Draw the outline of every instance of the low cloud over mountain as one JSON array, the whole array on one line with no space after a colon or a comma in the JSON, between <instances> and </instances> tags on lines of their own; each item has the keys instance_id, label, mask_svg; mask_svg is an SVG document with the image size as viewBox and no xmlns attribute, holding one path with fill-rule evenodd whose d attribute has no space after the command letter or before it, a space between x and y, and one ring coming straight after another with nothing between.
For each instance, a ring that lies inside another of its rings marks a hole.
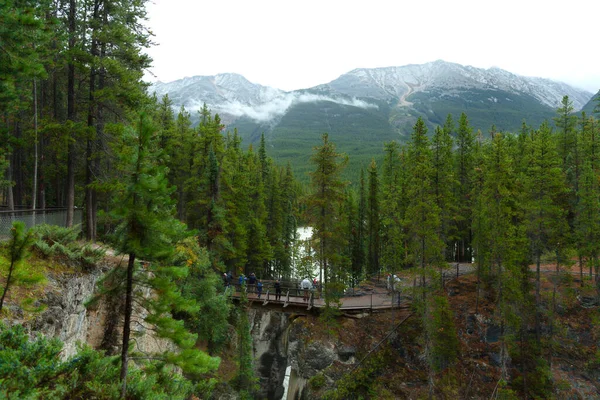
<instances>
[{"instance_id":1,"label":"low cloud over mountain","mask_svg":"<svg viewBox=\"0 0 600 400\"><path fill-rule=\"evenodd\" d=\"M333 81L308 89L288 92L255 84L236 74L221 74L214 76L197 76L168 83L156 83L150 88L160 96L168 93L176 111L183 105L198 121L197 111L205 102L212 113L218 113L228 129L236 128L245 143L256 143L264 132L272 154L282 162L290 161L298 163L296 169L308 168L308 156L319 142L321 134L327 132L340 150L360 160L365 165L382 152L383 144L392 140L403 140L408 138L417 119L421 116L432 132L435 125L442 125L450 113L457 122L462 112L466 113L472 127L486 133L493 125L497 131L518 131L524 122L535 127L545 120L551 121L564 96L568 95L576 111L582 110L594 94L573 87L567 84L546 79L520 76L498 68L483 69L440 61L425 64L394 67L353 70Z\"/></svg>"},{"instance_id":2,"label":"low cloud over mountain","mask_svg":"<svg viewBox=\"0 0 600 400\"><path fill-rule=\"evenodd\" d=\"M279 118L295 105L306 103L327 102L366 109L371 108L377 109L378 105L349 96L339 95L332 96L301 91L288 92L253 84L240 75L234 74L221 74L214 76L199 76L191 78L187 78L169 83L155 83L150 90L156 92L160 96L168 94L177 109L182 105L190 112L199 111L205 102L211 110L225 116L226 121L241 117L247 117L257 122L270 122Z\"/></svg>"}]
</instances>

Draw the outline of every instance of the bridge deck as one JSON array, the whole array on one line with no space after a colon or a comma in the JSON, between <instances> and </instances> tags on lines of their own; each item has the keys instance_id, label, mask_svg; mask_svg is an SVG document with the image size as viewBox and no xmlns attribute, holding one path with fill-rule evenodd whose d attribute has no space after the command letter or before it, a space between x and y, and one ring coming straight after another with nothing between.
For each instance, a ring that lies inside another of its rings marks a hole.
<instances>
[{"instance_id":1,"label":"bridge deck","mask_svg":"<svg viewBox=\"0 0 600 400\"><path fill-rule=\"evenodd\" d=\"M265 306L268 305L272 306L277 305L283 308L291 306L295 308L304 308L307 310L314 308L325 308L325 302L323 298L318 298L318 292L312 291L308 300L304 299L303 295L299 295L296 290L283 291L279 300L276 300L276 296L269 290L262 293L260 299L257 293L251 292L247 293L248 300L255 304L260 303ZM340 310L349 312L353 311L370 310L383 310L392 308L392 296L386 292L379 291L358 296L344 297L340 299L341 303ZM241 294L238 287L232 294L233 298L239 298ZM394 297L394 308L398 307L397 294Z\"/></svg>"}]
</instances>

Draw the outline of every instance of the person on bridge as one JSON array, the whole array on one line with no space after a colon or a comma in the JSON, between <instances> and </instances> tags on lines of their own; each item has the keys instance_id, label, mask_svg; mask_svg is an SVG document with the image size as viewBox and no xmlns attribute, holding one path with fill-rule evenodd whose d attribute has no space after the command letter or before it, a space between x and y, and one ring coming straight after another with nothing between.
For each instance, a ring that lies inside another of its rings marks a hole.
<instances>
[{"instance_id":1,"label":"person on bridge","mask_svg":"<svg viewBox=\"0 0 600 400\"><path fill-rule=\"evenodd\" d=\"M260 279L257 279L256 287L257 289L258 298L262 298L261 297L263 286L262 281L261 283Z\"/></svg>"},{"instance_id":2,"label":"person on bridge","mask_svg":"<svg viewBox=\"0 0 600 400\"><path fill-rule=\"evenodd\" d=\"M281 284L279 280L276 280L274 284L275 292L276 296L276 300L279 301L281 297Z\"/></svg>"},{"instance_id":3,"label":"person on bridge","mask_svg":"<svg viewBox=\"0 0 600 400\"><path fill-rule=\"evenodd\" d=\"M256 280L257 280L255 273L251 273L249 277L247 282L248 284L249 293L253 293L255 289Z\"/></svg>"},{"instance_id":4,"label":"person on bridge","mask_svg":"<svg viewBox=\"0 0 600 400\"><path fill-rule=\"evenodd\" d=\"M309 297L309 290L311 289L312 285L312 283L309 278L305 278L301 283L301 289L303 289L303 301L308 301Z\"/></svg>"},{"instance_id":5,"label":"person on bridge","mask_svg":"<svg viewBox=\"0 0 600 400\"><path fill-rule=\"evenodd\" d=\"M388 293L397 291L400 289L400 285L401 279L397 276L394 273L393 275L388 273L387 278L387 287Z\"/></svg>"}]
</instances>

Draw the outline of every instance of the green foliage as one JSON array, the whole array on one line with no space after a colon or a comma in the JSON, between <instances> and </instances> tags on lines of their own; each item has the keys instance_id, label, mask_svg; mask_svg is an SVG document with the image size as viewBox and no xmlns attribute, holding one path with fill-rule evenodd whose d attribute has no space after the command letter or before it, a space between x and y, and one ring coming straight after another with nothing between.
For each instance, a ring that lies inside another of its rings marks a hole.
<instances>
[{"instance_id":1,"label":"green foliage","mask_svg":"<svg viewBox=\"0 0 600 400\"><path fill-rule=\"evenodd\" d=\"M33 236L30 230L25 231L25 226L23 222L17 221L12 225L10 239L6 246L9 260L8 272L6 276L6 280L0 300L0 313L1 313L7 293L11 285L18 282L19 280L15 273L18 269L23 259L27 256L28 250L33 242ZM20 278L23 283L30 283L42 280L36 274L33 276Z\"/></svg>"},{"instance_id":2,"label":"green foliage","mask_svg":"<svg viewBox=\"0 0 600 400\"><path fill-rule=\"evenodd\" d=\"M341 173L347 162L347 157L337 153L335 145L329 141L329 136L325 133L322 137L322 146L316 147L311 160L315 170L311 174L312 192L307 201L307 213L313 229L313 238L317 243L316 252L320 267L320 281L326 284L331 280L335 282L342 273L340 262L336 263L336 259L344 245L340 243L347 239L341 236L342 231L337 229L339 224L344 223L340 219L340 214L345 194L344 190L346 183L341 178Z\"/></svg>"},{"instance_id":3,"label":"green foliage","mask_svg":"<svg viewBox=\"0 0 600 400\"><path fill-rule=\"evenodd\" d=\"M497 90L492 93L484 90L471 89L458 93L446 93L439 91L417 92L407 98L422 115L427 118L430 124L442 125L447 115L451 114L455 116L464 113L468 114L472 126L477 129L486 130L495 125L502 131L515 131L519 129L523 120L527 120L530 124L537 125L554 115L553 110L549 107L540 103L528 95L518 94Z\"/></svg>"},{"instance_id":4,"label":"green foliage","mask_svg":"<svg viewBox=\"0 0 600 400\"><path fill-rule=\"evenodd\" d=\"M238 358L237 356L238 371L234 383L239 392L241 399L252 399L254 393L258 388L258 378L255 376L253 364L253 348L250 323L248 317L248 300L246 294L246 290L242 290L238 308L236 314L236 328L238 339L237 350L238 348Z\"/></svg>"},{"instance_id":5,"label":"green foliage","mask_svg":"<svg viewBox=\"0 0 600 400\"><path fill-rule=\"evenodd\" d=\"M330 334L335 334L335 332L339 327L339 323L338 318L343 314L340 310L341 304L341 298L343 294L345 286L342 282L337 282L333 281L325 285L324 291L325 299L325 306L319 316L319 318L326 327L327 327Z\"/></svg>"},{"instance_id":6,"label":"green foliage","mask_svg":"<svg viewBox=\"0 0 600 400\"><path fill-rule=\"evenodd\" d=\"M79 227L64 227L42 224L33 228L33 233L36 238L32 248L41 256L47 258L53 258L67 265L76 266L83 269L87 269L96 265L96 263L104 257L106 250L100 247L95 247L90 243L82 243L77 240L80 233Z\"/></svg>"},{"instance_id":7,"label":"green foliage","mask_svg":"<svg viewBox=\"0 0 600 400\"><path fill-rule=\"evenodd\" d=\"M61 359L62 343L57 339L50 339L40 336L31 341L23 327L19 325L10 328L0 325L0 396L8 398L31 399L120 399L119 366L118 357L109 357L88 347L81 347L76 354L65 360ZM154 362L143 362L131 368L126 396L127 399L187 399L194 390L193 384L173 370Z\"/></svg>"},{"instance_id":8,"label":"green foliage","mask_svg":"<svg viewBox=\"0 0 600 400\"><path fill-rule=\"evenodd\" d=\"M191 331L198 333L200 339L208 342L208 349L211 354L217 353L228 339L228 320L232 306L230 300L223 293L223 287L222 278L212 271L208 252L199 246L195 237L189 237L177 244L173 264L190 270L185 278L179 279L177 282L185 299L193 300L197 303L198 307L185 313L184 321Z\"/></svg>"},{"instance_id":9,"label":"green foliage","mask_svg":"<svg viewBox=\"0 0 600 400\"><path fill-rule=\"evenodd\" d=\"M294 104L285 114L275 128L271 131L269 126L259 125L252 121L246 120L237 121L235 125L245 143L258 145L261 132L266 132L265 138L271 155L276 162L283 164L289 163L295 175L303 183L309 183L309 174L312 170L309 160L309 154L324 132L328 132L330 140L335 143L340 153L352 154L352 164L340 174L344 179L357 178L360 173L360 169L369 165L374 156L377 162L381 162L380 152L383 143L398 139L398 134L389 122L389 105L384 102L378 104L379 108L369 108L365 109L324 101Z\"/></svg>"},{"instance_id":10,"label":"green foliage","mask_svg":"<svg viewBox=\"0 0 600 400\"><path fill-rule=\"evenodd\" d=\"M344 375L343 377L335 382L335 389L330 390L325 393L322 398L328 400L341 400L350 399L373 398L377 395L376 384L377 378L385 367L387 355L385 351L379 351L366 359L360 367L349 374Z\"/></svg>"},{"instance_id":11,"label":"green foliage","mask_svg":"<svg viewBox=\"0 0 600 400\"><path fill-rule=\"evenodd\" d=\"M459 355L459 342L454 321L454 317L447 298L442 296L435 296L432 300L428 322L426 328L431 339L432 345L430 351L430 362L434 371L438 372L447 368L451 365L455 363Z\"/></svg>"},{"instance_id":12,"label":"green foliage","mask_svg":"<svg viewBox=\"0 0 600 400\"><path fill-rule=\"evenodd\" d=\"M318 373L310 378L308 382L312 390L318 390L322 388L326 383L326 379L324 374L322 373Z\"/></svg>"}]
</instances>

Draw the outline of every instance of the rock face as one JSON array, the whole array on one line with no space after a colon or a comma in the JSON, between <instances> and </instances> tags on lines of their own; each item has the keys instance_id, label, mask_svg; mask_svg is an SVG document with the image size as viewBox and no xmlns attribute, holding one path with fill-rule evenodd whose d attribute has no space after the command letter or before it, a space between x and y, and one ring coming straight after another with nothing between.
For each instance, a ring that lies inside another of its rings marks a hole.
<instances>
[{"instance_id":1,"label":"rock face","mask_svg":"<svg viewBox=\"0 0 600 400\"><path fill-rule=\"evenodd\" d=\"M249 320L251 321L255 364L255 370L260 382L260 390L256 398L279 399L307 399L311 398L310 390L307 384L310 378L324 371L334 363L354 364L356 348L338 343L332 339L311 340L311 331L302 324L302 316L283 312L278 310L264 310L253 308L249 310ZM286 368L290 368L288 388L284 387Z\"/></svg>"},{"instance_id":2,"label":"rock face","mask_svg":"<svg viewBox=\"0 0 600 400\"><path fill-rule=\"evenodd\" d=\"M281 399L284 393L283 383L288 360L287 351L287 336L289 324L289 315L281 312L252 308L249 312L249 319L251 322L251 330L253 341L253 346L256 369L256 373L260 380L260 390L258 398Z\"/></svg>"},{"instance_id":3,"label":"rock face","mask_svg":"<svg viewBox=\"0 0 600 400\"><path fill-rule=\"evenodd\" d=\"M49 277L51 290L47 291L46 298L41 301L47 305L47 309L32 322L31 327L32 331L43 333L44 335L59 338L64 344L62 356L67 358L75 354L77 350L76 346L78 342L87 342L88 336L98 336L96 330L100 328L95 317L90 316L85 306L85 302L93 295L97 282L101 275L101 269L96 269L90 273L55 276Z\"/></svg>"},{"instance_id":4,"label":"rock face","mask_svg":"<svg viewBox=\"0 0 600 400\"><path fill-rule=\"evenodd\" d=\"M46 309L30 321L13 321L23 324L28 327L32 335L39 333L51 337L59 338L64 344L61 355L65 359L77 353L77 343L86 343L94 348L106 350L110 355L118 352L121 344L122 320L122 299L115 297L100 300L94 307L86 307L86 302L92 298L95 292L98 281L107 270L113 266L101 265L88 272L64 273L48 276L49 283L44 297L39 302L45 305ZM132 324L132 335L136 337L136 343L137 349L146 352L161 352L173 348L170 342L155 337L140 324ZM141 320L146 316L142 310L134 310L134 314ZM145 291L144 296L151 296L151 292Z\"/></svg>"}]
</instances>

